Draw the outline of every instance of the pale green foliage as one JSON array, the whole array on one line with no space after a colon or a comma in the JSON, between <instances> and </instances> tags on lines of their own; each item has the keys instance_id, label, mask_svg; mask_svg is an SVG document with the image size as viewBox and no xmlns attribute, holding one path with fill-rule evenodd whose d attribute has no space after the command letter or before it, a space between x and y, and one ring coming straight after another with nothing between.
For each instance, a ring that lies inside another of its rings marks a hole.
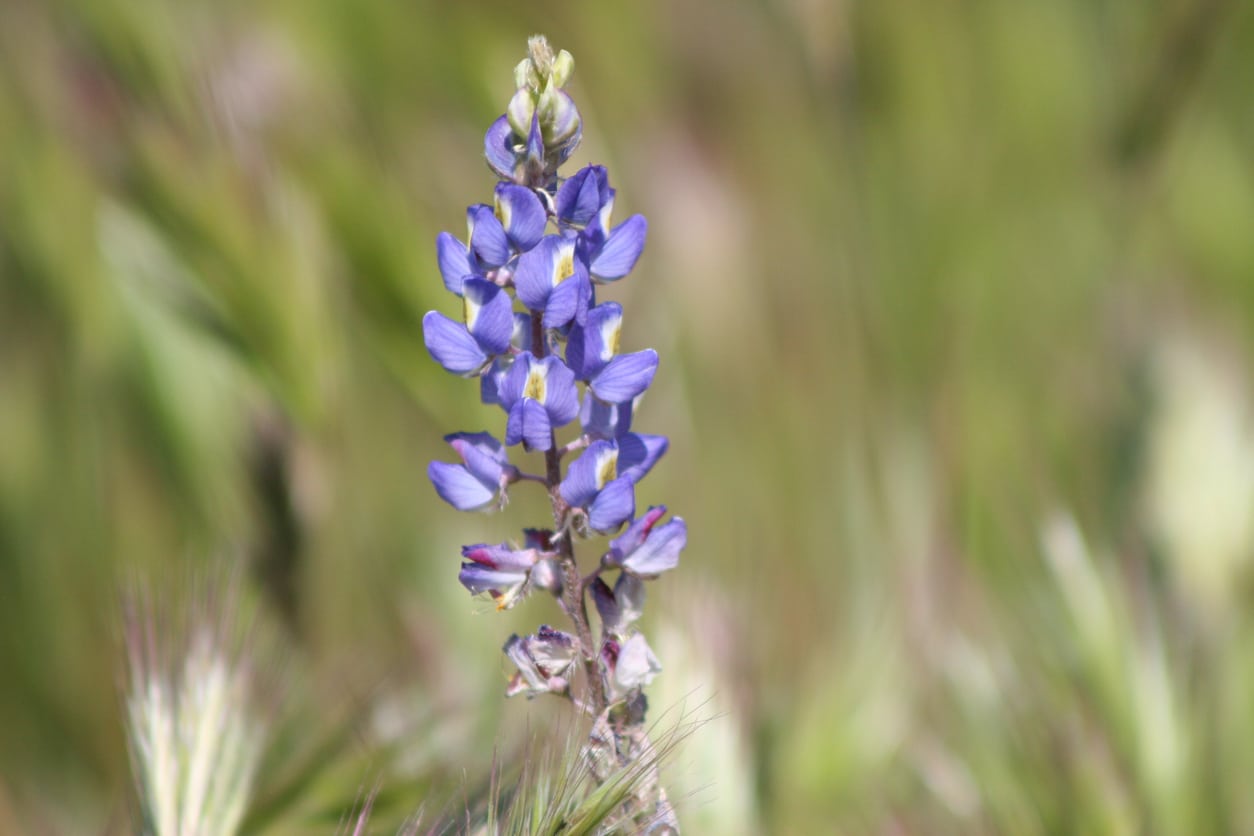
<instances>
[{"instance_id":1,"label":"pale green foliage","mask_svg":"<svg viewBox=\"0 0 1254 836\"><path fill-rule=\"evenodd\" d=\"M239 612L237 588L223 594L207 591L201 583L189 583L189 589L171 590L158 604L148 595L131 596L127 641L130 676L126 699L129 740L144 832L159 836L228 836L238 831L252 796L268 733L261 706L263 681L257 676L262 663L254 638L247 635L251 619Z\"/></svg>"}]
</instances>

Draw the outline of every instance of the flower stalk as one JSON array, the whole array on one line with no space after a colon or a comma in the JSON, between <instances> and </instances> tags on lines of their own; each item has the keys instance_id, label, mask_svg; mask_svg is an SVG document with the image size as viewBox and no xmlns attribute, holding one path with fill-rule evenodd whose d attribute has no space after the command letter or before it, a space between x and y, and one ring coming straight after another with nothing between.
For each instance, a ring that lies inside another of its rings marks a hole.
<instances>
[{"instance_id":1,"label":"flower stalk","mask_svg":"<svg viewBox=\"0 0 1254 836\"><path fill-rule=\"evenodd\" d=\"M622 306L597 300L598 290L627 276L643 252L648 224L640 214L611 225L615 194L604 166L590 165L565 178L558 171L580 142L583 123L565 86L574 68L573 57L536 35L514 73L516 90L504 113L486 131L484 149L489 168L498 176L492 203L469 206L465 241L444 231L436 239L439 267L445 287L461 300L459 320L433 310L424 316L424 341L432 357L451 373L479 380L482 402L501 407L506 417L502 440L488 432L456 433L446 437L461 463L432 462L427 471L439 496L460 511L491 511L504 507L511 484L543 483L552 507L552 529L525 529L523 544L464 546L460 581L473 594L488 594L500 609L511 608L536 589L551 593L571 623L571 634L544 625L527 637L511 636L503 650L517 668L505 693L561 695L593 716L594 733L585 751L597 781L608 779L608 767L639 765L652 750L643 727L646 705L643 690L662 668L636 625L644 603L643 582L675 566L686 543L686 526L680 517L658 526L664 506L636 515L635 486L667 451L666 437L632 432L635 409L657 372L658 354L651 349L621 354ZM661 787L626 813L633 823L678 831ZM509 450L516 447L545 454L544 477L523 473L509 461ZM597 565L581 570L574 542L613 536ZM572 691L572 675L582 670L582 693ZM618 572L612 588L603 575ZM591 596L598 622L589 617Z\"/></svg>"}]
</instances>

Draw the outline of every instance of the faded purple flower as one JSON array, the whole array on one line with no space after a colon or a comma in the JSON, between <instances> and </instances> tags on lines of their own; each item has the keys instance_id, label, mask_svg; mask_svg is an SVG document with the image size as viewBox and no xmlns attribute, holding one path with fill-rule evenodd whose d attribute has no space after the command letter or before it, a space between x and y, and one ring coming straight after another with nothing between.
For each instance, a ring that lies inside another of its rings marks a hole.
<instances>
[{"instance_id":1,"label":"faded purple flower","mask_svg":"<svg viewBox=\"0 0 1254 836\"><path fill-rule=\"evenodd\" d=\"M626 697L630 692L648 685L662 669L660 664L642 633L637 632L621 644L614 638L609 639L602 645L601 658L606 671L608 689L611 700L617 701Z\"/></svg>"},{"instance_id":2,"label":"faded purple flower","mask_svg":"<svg viewBox=\"0 0 1254 836\"><path fill-rule=\"evenodd\" d=\"M610 549L602 558L602 565L609 568L621 568L640 577L653 577L678 565L679 556L686 544L686 522L677 516L662 526L656 525L666 512L665 506L656 506L634 521L617 537L610 542Z\"/></svg>"},{"instance_id":3,"label":"faded purple flower","mask_svg":"<svg viewBox=\"0 0 1254 836\"><path fill-rule=\"evenodd\" d=\"M511 679L506 691L507 697L523 692L529 697L544 693L565 693L569 688L569 681L565 675L578 654L578 643L576 637L543 624L536 634L522 638L513 634L503 648L507 656L517 666L518 671Z\"/></svg>"},{"instance_id":4,"label":"faded purple flower","mask_svg":"<svg viewBox=\"0 0 1254 836\"><path fill-rule=\"evenodd\" d=\"M497 603L497 609L508 609L524 597L531 587L538 587L553 591L560 588L560 580L553 562L554 555L542 553L535 548L515 549L505 543L494 546L480 544L463 547L462 553L464 560L458 579L473 594L488 593Z\"/></svg>"},{"instance_id":5,"label":"faded purple flower","mask_svg":"<svg viewBox=\"0 0 1254 836\"><path fill-rule=\"evenodd\" d=\"M624 571L619 576L612 590L602 578L597 578L591 586L594 602L601 620L604 633L609 636L626 637L629 629L642 615L646 596L644 585L641 579Z\"/></svg>"}]
</instances>

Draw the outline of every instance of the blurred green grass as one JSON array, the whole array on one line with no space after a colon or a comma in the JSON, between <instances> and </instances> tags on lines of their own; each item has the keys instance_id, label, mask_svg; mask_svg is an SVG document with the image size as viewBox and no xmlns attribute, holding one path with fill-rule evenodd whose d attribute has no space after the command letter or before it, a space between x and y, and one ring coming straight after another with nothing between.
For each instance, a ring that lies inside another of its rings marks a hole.
<instances>
[{"instance_id":1,"label":"blurred green grass","mask_svg":"<svg viewBox=\"0 0 1254 836\"><path fill-rule=\"evenodd\" d=\"M246 563L291 636L315 719L335 705L351 715L347 765L268 822L285 833L328 827L377 773L403 815L427 801L436 809L487 774L498 734L543 722L544 706L502 704L499 644L508 633L557 616L539 599L500 618L480 614L454 580L459 544L505 537L544 508L522 499L494 518L458 517L436 499L423 474L446 431L487 428L499 418L426 357L418 321L428 308L447 309L432 246L492 184L480 155L482 130L502 110L525 36L539 30L577 58L572 91L585 117L583 161L609 165L622 217L639 210L651 220L649 247L631 280L609 292L626 307L626 348L657 347L664 360L638 425L673 440L638 501L667 504L690 521L684 566L656 585L650 627L665 637L655 712L686 698L718 715L688 740L671 769L693 832L1250 832L1254 813L1242 780L1254 765L1254 666L1250 598L1254 227L1254 12L1232 2L718 2L610 4L168 3L11 0L0 8L0 766L0 831L127 829L129 785L119 696L118 591L135 577L184 578L197 567ZM310 740L338 732L308 718Z\"/></svg>"}]
</instances>

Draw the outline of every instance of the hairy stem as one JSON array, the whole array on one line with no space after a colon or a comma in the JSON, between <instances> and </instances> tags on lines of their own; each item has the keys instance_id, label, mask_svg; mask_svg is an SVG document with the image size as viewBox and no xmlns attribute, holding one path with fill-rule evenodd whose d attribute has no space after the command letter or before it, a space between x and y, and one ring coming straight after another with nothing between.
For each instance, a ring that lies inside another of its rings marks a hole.
<instances>
[{"instance_id":1,"label":"hairy stem","mask_svg":"<svg viewBox=\"0 0 1254 836\"><path fill-rule=\"evenodd\" d=\"M587 701L596 716L606 708L605 691L597 656L597 644L594 640L587 612L585 592L586 586L580 574L574 552L573 539L574 532L569 528L570 507L560 494L561 471L560 462L562 451L557 447L555 434L551 432L550 448L545 452L546 482L553 510L555 530L562 533L557 542L563 581L560 604L573 624L581 646L587 687ZM547 346L540 312L532 312L531 317L533 354L542 359L547 353Z\"/></svg>"}]
</instances>

